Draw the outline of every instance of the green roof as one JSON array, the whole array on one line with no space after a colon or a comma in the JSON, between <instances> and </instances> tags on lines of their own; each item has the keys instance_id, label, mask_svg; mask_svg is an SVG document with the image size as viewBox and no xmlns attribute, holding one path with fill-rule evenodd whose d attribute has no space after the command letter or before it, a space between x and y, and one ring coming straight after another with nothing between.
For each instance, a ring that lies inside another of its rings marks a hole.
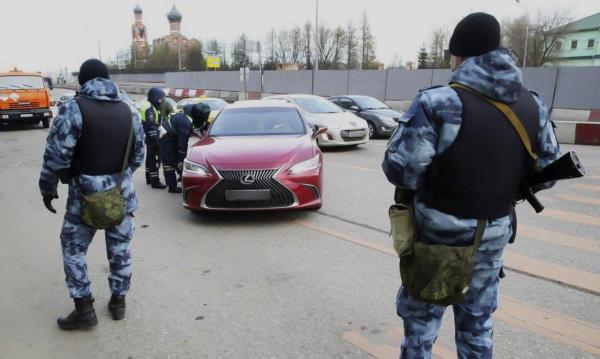
<instances>
[{"instance_id":1,"label":"green roof","mask_svg":"<svg viewBox=\"0 0 600 359\"><path fill-rule=\"evenodd\" d=\"M563 27L569 32L574 32L590 30L600 30L600 12L581 19L568 24Z\"/></svg>"}]
</instances>

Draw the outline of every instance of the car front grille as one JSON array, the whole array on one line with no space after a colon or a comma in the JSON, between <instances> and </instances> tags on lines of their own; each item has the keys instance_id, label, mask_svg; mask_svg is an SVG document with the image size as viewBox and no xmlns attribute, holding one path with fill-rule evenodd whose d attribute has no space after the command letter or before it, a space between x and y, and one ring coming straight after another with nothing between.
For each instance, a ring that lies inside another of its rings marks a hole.
<instances>
[{"instance_id":1,"label":"car front grille","mask_svg":"<svg viewBox=\"0 0 600 359\"><path fill-rule=\"evenodd\" d=\"M9 103L9 109L29 109L38 108L39 106L39 102L35 101L30 101L32 102L11 103Z\"/></svg>"},{"instance_id":2,"label":"car front grille","mask_svg":"<svg viewBox=\"0 0 600 359\"><path fill-rule=\"evenodd\" d=\"M360 129L358 130L341 130L340 134L342 138L345 142L350 142L359 141L365 139L368 135L368 131L367 131ZM350 133L361 133L361 136L350 136Z\"/></svg>"},{"instance_id":3,"label":"car front grille","mask_svg":"<svg viewBox=\"0 0 600 359\"><path fill-rule=\"evenodd\" d=\"M204 203L207 208L240 209L251 209L284 208L295 205L295 198L292 192L280 183L274 177L279 170L275 169L267 170L236 170L232 171L218 170L221 180L211 189L207 192ZM241 200L227 201L227 191L261 191L270 190L270 199L266 200ZM249 175L254 178L254 182L250 184L242 184L242 178Z\"/></svg>"}]
</instances>

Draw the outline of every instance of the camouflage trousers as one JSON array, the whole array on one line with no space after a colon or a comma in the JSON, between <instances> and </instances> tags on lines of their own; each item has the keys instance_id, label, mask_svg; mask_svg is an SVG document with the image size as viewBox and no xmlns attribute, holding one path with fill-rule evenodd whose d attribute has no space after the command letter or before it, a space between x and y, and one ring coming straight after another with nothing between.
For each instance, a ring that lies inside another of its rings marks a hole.
<instances>
[{"instance_id":1,"label":"camouflage trousers","mask_svg":"<svg viewBox=\"0 0 600 359\"><path fill-rule=\"evenodd\" d=\"M77 216L66 215L60 236L63 256L63 264L66 277L66 285L72 298L82 298L91 294L90 281L88 277L86 256L88 248L97 230L84 224L83 224ZM130 242L133 236L134 228L134 221L132 216L128 214L121 224L105 231L105 240L110 272L108 278L111 293L117 295L125 295L129 289L132 275Z\"/></svg>"},{"instance_id":2,"label":"camouflage trousers","mask_svg":"<svg viewBox=\"0 0 600 359\"><path fill-rule=\"evenodd\" d=\"M506 226L490 220L476 256L476 262L470 288L461 302L453 306L455 329L455 340L459 359L484 359L492 358L493 343L492 339L493 329L492 313L496 310L498 304L499 290L499 275L502 265L502 253L511 235L511 230L506 231ZM431 359L431 350L438 333L446 307L415 301L401 286L396 299L396 305L397 313L403 320L405 336L401 346L401 359Z\"/></svg>"}]
</instances>

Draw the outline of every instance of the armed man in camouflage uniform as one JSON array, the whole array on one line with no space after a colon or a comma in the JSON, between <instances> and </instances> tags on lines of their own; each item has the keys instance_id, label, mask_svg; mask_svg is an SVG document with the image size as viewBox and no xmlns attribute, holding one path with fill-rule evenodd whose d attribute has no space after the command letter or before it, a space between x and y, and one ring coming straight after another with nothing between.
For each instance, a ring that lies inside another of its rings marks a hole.
<instances>
[{"instance_id":1,"label":"armed man in camouflage uniform","mask_svg":"<svg viewBox=\"0 0 600 359\"><path fill-rule=\"evenodd\" d=\"M133 213L138 207L131 174L142 164L144 157L144 133L136 110L120 100L118 86L109 80L107 68L102 62L92 59L83 63L78 77L81 87L79 99L67 102L61 106L48 136L39 184L44 204L51 213L57 213L50 202L58 197L57 186L59 181L68 182L69 188L66 212L60 237L62 246L64 270L66 275L66 285L75 303L75 310L65 318L58 319L58 325L63 329L78 329L94 327L97 323L87 271L86 254L96 230L83 223L80 217L81 209L80 195L105 191L115 186L118 182L129 134L134 136L128 160L128 167L125 171L121 186L126 202L126 216L122 223L105 231L107 253L110 269L108 280L112 295L108 305L114 320L123 319L125 311L125 296L130 286L131 274L131 260L130 243L134 230Z\"/></svg>"},{"instance_id":2,"label":"armed man in camouflage uniform","mask_svg":"<svg viewBox=\"0 0 600 359\"><path fill-rule=\"evenodd\" d=\"M473 244L478 219L486 220L485 231L476 255L471 284L463 299L453 306L455 318L455 338L459 358L492 358L492 314L497 307L499 279L502 263L502 252L513 232L513 219L509 214L513 203L518 197L518 187L531 164L527 153L515 130L501 112L474 93L461 89L438 86L421 91L400 121L400 126L389 142L382 165L388 180L401 189L414 191L415 195L413 202L417 232L417 240L429 244L442 244L450 246L463 246ZM560 153L556 137L545 106L538 95L523 88L522 75L510 53L500 47L500 26L493 16L482 13L474 13L464 18L455 29L450 42L453 72L449 82L463 85L489 98L508 104L523 123L533 142L534 151L538 156L537 165L542 168L556 159ZM401 346L401 358L429 358L446 307L417 301L408 294L406 288L401 287L396 298L397 314L403 319L405 336Z\"/></svg>"}]
</instances>

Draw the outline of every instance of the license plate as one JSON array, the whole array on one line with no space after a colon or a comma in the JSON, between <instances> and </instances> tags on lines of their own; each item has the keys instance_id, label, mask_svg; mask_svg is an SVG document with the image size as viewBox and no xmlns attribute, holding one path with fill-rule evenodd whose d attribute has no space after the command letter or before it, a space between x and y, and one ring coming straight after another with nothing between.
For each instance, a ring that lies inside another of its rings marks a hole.
<instances>
[{"instance_id":1,"label":"license plate","mask_svg":"<svg viewBox=\"0 0 600 359\"><path fill-rule=\"evenodd\" d=\"M267 189L263 189L261 190L227 190L225 193L225 197L226 201L242 201L263 200L271 200L271 191Z\"/></svg>"},{"instance_id":2,"label":"license plate","mask_svg":"<svg viewBox=\"0 0 600 359\"><path fill-rule=\"evenodd\" d=\"M21 114L20 117L23 118L29 118L33 117L33 114Z\"/></svg>"},{"instance_id":3,"label":"license plate","mask_svg":"<svg viewBox=\"0 0 600 359\"><path fill-rule=\"evenodd\" d=\"M349 130L348 137L353 138L357 138L364 137L365 134L364 131L360 130L356 131L350 131Z\"/></svg>"}]
</instances>

